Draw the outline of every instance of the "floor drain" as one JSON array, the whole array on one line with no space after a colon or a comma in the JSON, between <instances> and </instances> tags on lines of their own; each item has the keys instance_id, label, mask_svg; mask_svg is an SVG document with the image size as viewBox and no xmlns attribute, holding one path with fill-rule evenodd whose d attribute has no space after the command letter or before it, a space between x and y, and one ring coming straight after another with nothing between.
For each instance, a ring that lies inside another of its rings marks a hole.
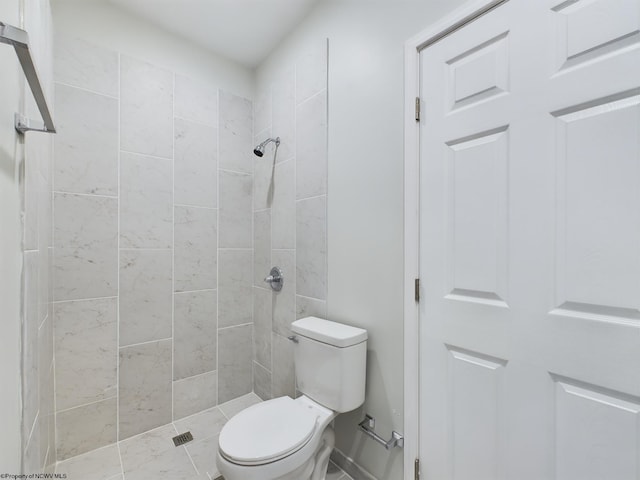
<instances>
[{"instance_id":1,"label":"floor drain","mask_svg":"<svg viewBox=\"0 0 640 480\"><path fill-rule=\"evenodd\" d=\"M183 445L193 440L193 437L190 431L185 433L181 434L174 437L172 439L176 447Z\"/></svg>"}]
</instances>

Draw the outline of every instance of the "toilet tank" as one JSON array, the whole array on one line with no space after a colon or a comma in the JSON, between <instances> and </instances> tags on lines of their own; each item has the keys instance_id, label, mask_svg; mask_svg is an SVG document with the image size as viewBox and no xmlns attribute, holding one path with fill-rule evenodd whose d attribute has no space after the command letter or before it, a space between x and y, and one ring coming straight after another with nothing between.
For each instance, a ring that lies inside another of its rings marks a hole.
<instances>
[{"instance_id":1,"label":"toilet tank","mask_svg":"<svg viewBox=\"0 0 640 480\"><path fill-rule=\"evenodd\" d=\"M340 413L350 411L363 405L365 394L367 331L362 329L314 317L306 317L292 323L292 330L295 336L294 351L294 358L297 386L299 391L325 407Z\"/></svg>"}]
</instances>

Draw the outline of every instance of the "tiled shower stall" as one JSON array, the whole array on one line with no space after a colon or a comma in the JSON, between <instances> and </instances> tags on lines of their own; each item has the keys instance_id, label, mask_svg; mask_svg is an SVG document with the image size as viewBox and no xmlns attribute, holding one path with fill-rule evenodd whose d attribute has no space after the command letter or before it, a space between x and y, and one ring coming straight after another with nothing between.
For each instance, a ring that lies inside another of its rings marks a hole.
<instances>
[{"instance_id":1,"label":"tiled shower stall","mask_svg":"<svg viewBox=\"0 0 640 480\"><path fill-rule=\"evenodd\" d=\"M272 78L259 80L256 102L137 58L88 43L83 39L58 36L55 40L55 113L59 134L55 137L53 180L53 326L55 365L55 413L57 461L63 460L149 430L255 391L262 398L296 394L289 326L297 316L326 313L327 95L327 42L319 43ZM282 137L276 158L270 149L260 158L252 156L253 145L268 135ZM285 288L276 294L262 281L273 264L283 268Z\"/></svg>"}]
</instances>

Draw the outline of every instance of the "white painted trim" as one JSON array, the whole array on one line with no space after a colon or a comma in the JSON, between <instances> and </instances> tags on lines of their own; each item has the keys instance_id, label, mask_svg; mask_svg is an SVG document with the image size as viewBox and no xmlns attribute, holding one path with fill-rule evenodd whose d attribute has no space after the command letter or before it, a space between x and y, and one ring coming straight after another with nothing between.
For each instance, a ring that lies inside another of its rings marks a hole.
<instances>
[{"instance_id":1,"label":"white painted trim","mask_svg":"<svg viewBox=\"0 0 640 480\"><path fill-rule=\"evenodd\" d=\"M405 115L404 134L405 138L404 153L404 283L405 287L404 306L404 434L405 438L404 455L404 480L413 480L414 462L419 456L420 441L419 376L420 357L419 338L419 309L414 297L414 280L419 277L419 218L420 192L419 188L420 176L419 154L420 124L415 121L415 99L420 93L420 59L419 46L449 29L456 24L473 16L493 4L496 0L470 0L469 2L410 39L405 44Z\"/></svg>"},{"instance_id":2,"label":"white painted trim","mask_svg":"<svg viewBox=\"0 0 640 480\"><path fill-rule=\"evenodd\" d=\"M418 306L414 299L413 283L419 271L419 125L415 118L415 99L419 91L419 54L413 39L405 44L405 120L404 133L405 137L404 156L404 194L405 198L404 213L404 283L405 287L404 306L404 434L405 438L404 451L404 479L409 480L413 477L414 462L419 452L419 392L418 383L419 379Z\"/></svg>"}]
</instances>

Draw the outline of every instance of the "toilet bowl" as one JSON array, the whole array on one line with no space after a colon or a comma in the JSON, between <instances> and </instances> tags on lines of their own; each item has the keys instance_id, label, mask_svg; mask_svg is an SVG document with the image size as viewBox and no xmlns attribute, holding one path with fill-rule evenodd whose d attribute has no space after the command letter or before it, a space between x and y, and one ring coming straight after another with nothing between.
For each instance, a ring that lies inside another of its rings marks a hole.
<instances>
[{"instance_id":1,"label":"toilet bowl","mask_svg":"<svg viewBox=\"0 0 640 480\"><path fill-rule=\"evenodd\" d=\"M330 425L337 414L353 410L364 403L367 334L365 330L313 317L308 317L292 323L294 358L297 386L302 395L295 400L286 396L274 399L249 407L230 419L220 432L217 459L218 469L226 480L325 480L330 454L334 446L334 432Z\"/></svg>"},{"instance_id":2,"label":"toilet bowl","mask_svg":"<svg viewBox=\"0 0 640 480\"><path fill-rule=\"evenodd\" d=\"M324 480L330 454L334 444L333 430L329 425L337 414L304 396L294 400L289 397L281 397L255 405L239 413L228 422L220 435L217 456L217 467L227 480L241 479L246 480Z\"/></svg>"}]
</instances>

